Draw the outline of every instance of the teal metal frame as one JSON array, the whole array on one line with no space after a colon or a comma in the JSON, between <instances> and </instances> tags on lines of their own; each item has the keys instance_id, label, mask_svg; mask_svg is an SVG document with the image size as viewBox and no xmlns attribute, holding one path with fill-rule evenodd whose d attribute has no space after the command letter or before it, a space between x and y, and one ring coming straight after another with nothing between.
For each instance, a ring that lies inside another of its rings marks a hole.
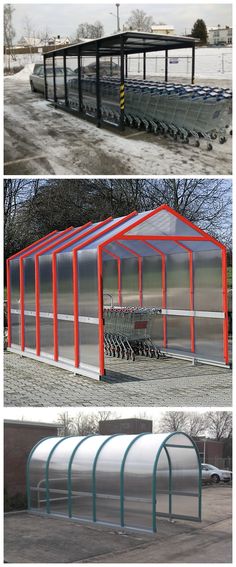
<instances>
[{"instance_id":1,"label":"teal metal frame","mask_svg":"<svg viewBox=\"0 0 236 567\"><path fill-rule=\"evenodd\" d=\"M174 432L169 434L161 444L158 450L154 461L152 475L152 530L155 534L157 530L157 516L161 516L171 518L187 519L193 521L201 521L202 510L201 506L202 490L202 483L201 464L199 452L195 442L187 433L181 432ZM198 466L198 492L191 493L173 490L173 486L172 463L168 448L185 449L190 449L194 450L197 456ZM135 436L128 445L125 451L121 462L120 471L120 524L114 524L107 522L97 522L96 497L96 469L99 456L104 446L115 437L124 435L117 433L109 436L102 442L95 454L92 466L92 498L93 502L92 513L92 519L86 521L91 522L124 527L144 531L151 531L143 529L125 526L125 518L124 501L125 497L124 484L125 464L131 447L142 437L151 434L146 432ZM157 481L158 473L158 463L162 450L164 450L167 458L169 468L168 491L160 491L160 493L166 493L169 498L168 513L157 513L156 506L156 496L158 493ZM172 495L186 495L198 497L198 516L194 517L183 515L177 515L172 513ZM82 444L95 435L91 434L82 438L74 448L70 457L67 470L68 513L63 515L69 519L73 518L72 501L72 467L75 455L78 449ZM49 453L46 461L45 470L46 511L45 513L57 516L57 513L51 513L50 500L49 475L49 467L52 456L58 445L67 439L72 436L59 438ZM30 465L32 457L37 447L43 442L54 437L47 437L42 439L33 447L28 456L26 473L28 510L32 510L31 506ZM168 442L174 435L182 435L189 439L191 443L189 446L174 444ZM84 521L82 517L77 519Z\"/></svg>"}]
</instances>

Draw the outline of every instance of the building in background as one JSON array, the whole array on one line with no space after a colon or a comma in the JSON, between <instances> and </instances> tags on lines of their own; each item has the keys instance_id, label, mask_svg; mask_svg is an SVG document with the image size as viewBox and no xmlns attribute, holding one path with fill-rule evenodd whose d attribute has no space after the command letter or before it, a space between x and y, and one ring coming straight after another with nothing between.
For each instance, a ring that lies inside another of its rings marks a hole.
<instances>
[{"instance_id":1,"label":"building in background","mask_svg":"<svg viewBox=\"0 0 236 567\"><path fill-rule=\"evenodd\" d=\"M6 510L18 508L23 508L26 503L26 468L28 456L32 448L37 442L46 437L55 436L59 435L59 428L58 424L48 423L42 423L30 421L10 420L4 420L4 489Z\"/></svg>"},{"instance_id":2,"label":"building in background","mask_svg":"<svg viewBox=\"0 0 236 567\"><path fill-rule=\"evenodd\" d=\"M119 419L100 421L99 424L99 434L106 435L118 433L125 434L137 434L145 432L152 433L153 429L153 425L152 420L135 418L128 418L126 419Z\"/></svg>"},{"instance_id":3,"label":"building in background","mask_svg":"<svg viewBox=\"0 0 236 567\"><path fill-rule=\"evenodd\" d=\"M151 32L155 34L164 35L175 35L175 30L174 26L170 25L162 24L155 24L151 26Z\"/></svg>"},{"instance_id":4,"label":"building in background","mask_svg":"<svg viewBox=\"0 0 236 567\"><path fill-rule=\"evenodd\" d=\"M210 27L207 29L208 37L208 45L215 46L220 45L218 46L227 45L232 45L232 27L228 26L222 27L224 26L219 25L215 27Z\"/></svg>"},{"instance_id":5,"label":"building in background","mask_svg":"<svg viewBox=\"0 0 236 567\"><path fill-rule=\"evenodd\" d=\"M207 463L215 466L219 468L226 468L232 471L232 438L225 438L217 440L218 439L196 437L194 440L198 448L200 455L201 462Z\"/></svg>"}]
</instances>

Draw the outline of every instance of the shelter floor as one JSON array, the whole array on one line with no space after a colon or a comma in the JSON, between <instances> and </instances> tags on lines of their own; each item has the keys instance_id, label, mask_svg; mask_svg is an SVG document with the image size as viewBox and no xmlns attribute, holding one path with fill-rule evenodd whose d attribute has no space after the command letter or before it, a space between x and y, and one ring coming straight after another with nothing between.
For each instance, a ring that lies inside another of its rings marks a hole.
<instances>
[{"instance_id":1,"label":"shelter floor","mask_svg":"<svg viewBox=\"0 0 236 567\"><path fill-rule=\"evenodd\" d=\"M204 365L191 366L191 362L178 359L166 358L157 360L138 357L135 362L110 358L106 359L107 374L105 381L97 381L77 375L62 369L15 354L6 352L5 357L4 387L5 401L5 406L92 406L102 407L107 406L204 406L228 407L232 405L232 370L214 366Z\"/></svg>"},{"instance_id":2,"label":"shelter floor","mask_svg":"<svg viewBox=\"0 0 236 567\"><path fill-rule=\"evenodd\" d=\"M166 520L158 520L158 533L149 535L139 532L130 532L119 529L83 524L61 518L50 518L35 516L22 512L7 514L5 518L5 560L9 563L70 563L75 562L116 563L232 563L232 542L231 509L232 490L230 486L221 484L203 487L203 523L197 523L178 520L172 523Z\"/></svg>"}]
</instances>

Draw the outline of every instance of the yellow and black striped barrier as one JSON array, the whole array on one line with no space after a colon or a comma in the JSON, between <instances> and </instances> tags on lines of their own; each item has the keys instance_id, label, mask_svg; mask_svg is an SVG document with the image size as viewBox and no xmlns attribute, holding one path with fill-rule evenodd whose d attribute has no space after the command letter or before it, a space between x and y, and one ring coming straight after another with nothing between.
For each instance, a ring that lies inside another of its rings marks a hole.
<instances>
[{"instance_id":1,"label":"yellow and black striped barrier","mask_svg":"<svg viewBox=\"0 0 236 567\"><path fill-rule=\"evenodd\" d=\"M120 110L124 110L125 106L125 88L124 84L121 84L120 87Z\"/></svg>"}]
</instances>

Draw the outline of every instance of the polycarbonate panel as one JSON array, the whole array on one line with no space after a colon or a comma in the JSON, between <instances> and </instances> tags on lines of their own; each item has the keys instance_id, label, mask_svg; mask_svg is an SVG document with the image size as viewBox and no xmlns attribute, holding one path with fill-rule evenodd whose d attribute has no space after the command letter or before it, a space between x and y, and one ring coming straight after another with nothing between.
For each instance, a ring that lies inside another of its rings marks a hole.
<instances>
[{"instance_id":1,"label":"polycarbonate panel","mask_svg":"<svg viewBox=\"0 0 236 567\"><path fill-rule=\"evenodd\" d=\"M194 497L182 495L174 495L176 494L172 495L172 514L175 515L180 516L184 516L187 518L198 518L199 516L199 504L198 497Z\"/></svg>"},{"instance_id":2,"label":"polycarbonate panel","mask_svg":"<svg viewBox=\"0 0 236 567\"><path fill-rule=\"evenodd\" d=\"M25 346L26 350L28 348L34 350L36 349L36 317L34 316L29 316L25 315L24 318L25 331L24 335L25 341Z\"/></svg>"},{"instance_id":3,"label":"polycarbonate panel","mask_svg":"<svg viewBox=\"0 0 236 567\"><path fill-rule=\"evenodd\" d=\"M98 324L84 323L79 322L79 341L80 361L81 363L90 365L95 366L98 370L99 366L99 349L98 342L99 344L98 328Z\"/></svg>"},{"instance_id":4,"label":"polycarbonate panel","mask_svg":"<svg viewBox=\"0 0 236 567\"><path fill-rule=\"evenodd\" d=\"M70 252L79 246L80 246L88 240L98 234L108 226L110 226L111 221L102 226L99 225L102 223L95 223L91 225L85 229L80 234L80 238L76 239L76 242L73 244L68 244L66 251L66 252ZM92 229L94 230L88 234L86 233L91 230Z\"/></svg>"},{"instance_id":5,"label":"polycarbonate panel","mask_svg":"<svg viewBox=\"0 0 236 567\"><path fill-rule=\"evenodd\" d=\"M113 304L114 305L118 305L118 265L117 260L111 257L103 262L103 300L104 306ZM109 297L111 296L105 294L109 294L113 297Z\"/></svg>"},{"instance_id":6,"label":"polycarbonate panel","mask_svg":"<svg viewBox=\"0 0 236 567\"><path fill-rule=\"evenodd\" d=\"M124 504L125 514L125 525L139 528L152 529L152 489L153 467L156 456L163 440L162 436L144 435L136 440L129 451L126 459L124 475L124 490L125 500Z\"/></svg>"},{"instance_id":7,"label":"polycarbonate panel","mask_svg":"<svg viewBox=\"0 0 236 567\"><path fill-rule=\"evenodd\" d=\"M97 237L96 241L86 246L86 249L96 248L99 244L106 243L106 241L115 236L132 225L137 219L140 215L140 218L147 213L140 213L140 214L133 217L125 221L114 228L112 228L117 222L123 220L121 219L125 219L125 217L120 217L115 219L109 224L110 230L105 234L103 236Z\"/></svg>"},{"instance_id":8,"label":"polycarbonate panel","mask_svg":"<svg viewBox=\"0 0 236 567\"><path fill-rule=\"evenodd\" d=\"M63 57L57 56L55 56L55 74L56 92L56 96L59 103L65 103L65 97L64 76L64 66Z\"/></svg>"},{"instance_id":9,"label":"polycarbonate panel","mask_svg":"<svg viewBox=\"0 0 236 567\"><path fill-rule=\"evenodd\" d=\"M50 245L50 250L46 251L45 251L43 255L50 254L58 250L63 246L67 244L69 245L69 243L77 238L79 239L79 236L82 235L85 230L78 233L76 228L72 228L74 229L68 230L66 234L63 234L62 238L58 240L58 238L54 243Z\"/></svg>"},{"instance_id":10,"label":"polycarbonate panel","mask_svg":"<svg viewBox=\"0 0 236 567\"><path fill-rule=\"evenodd\" d=\"M171 254L166 257L166 280L167 294L166 292L167 300L167 308L172 309L190 309L190 296L189 263L189 257L187 253L180 253L176 254Z\"/></svg>"},{"instance_id":11,"label":"polycarbonate panel","mask_svg":"<svg viewBox=\"0 0 236 567\"><path fill-rule=\"evenodd\" d=\"M98 458L96 469L96 481L97 499L96 503L97 519L101 521L111 522L116 524L120 524L120 473L122 460L126 449L130 443L136 436L134 435L118 435L120 436L113 437L103 448Z\"/></svg>"},{"instance_id":12,"label":"polycarbonate panel","mask_svg":"<svg viewBox=\"0 0 236 567\"><path fill-rule=\"evenodd\" d=\"M184 244L193 251L201 251L216 250L220 251L219 248L219 246L217 246L212 242L208 240L194 241L189 241L191 240L187 241L183 241L182 244Z\"/></svg>"},{"instance_id":13,"label":"polycarbonate panel","mask_svg":"<svg viewBox=\"0 0 236 567\"><path fill-rule=\"evenodd\" d=\"M122 305L124 306L133 306L140 305L139 291L138 272L138 257L131 257L129 258L125 258L121 260L121 273Z\"/></svg>"},{"instance_id":14,"label":"polycarbonate panel","mask_svg":"<svg viewBox=\"0 0 236 567\"><path fill-rule=\"evenodd\" d=\"M185 492L197 494L198 492L198 478L199 474L198 461L196 452L194 448L186 448L186 449L175 447L167 447L171 462L172 478L171 477L172 490L179 492Z\"/></svg>"},{"instance_id":15,"label":"polycarbonate panel","mask_svg":"<svg viewBox=\"0 0 236 567\"><path fill-rule=\"evenodd\" d=\"M180 253L180 247L175 241L169 240L148 240L148 242L157 248L166 255L171 254ZM188 245L188 241L183 243ZM184 252L184 250L181 251Z\"/></svg>"},{"instance_id":16,"label":"polycarbonate panel","mask_svg":"<svg viewBox=\"0 0 236 567\"><path fill-rule=\"evenodd\" d=\"M138 240L134 240L127 242L126 240L122 240L122 238L118 241L123 244L128 246L132 251L142 256L143 257L148 256L157 255L157 252L148 246L147 245L144 241Z\"/></svg>"},{"instance_id":17,"label":"polycarbonate panel","mask_svg":"<svg viewBox=\"0 0 236 567\"><path fill-rule=\"evenodd\" d=\"M142 276L143 298L143 307L162 307L162 260L161 256L156 255L154 256L148 256L143 258L142 265Z\"/></svg>"},{"instance_id":18,"label":"polycarbonate panel","mask_svg":"<svg viewBox=\"0 0 236 567\"><path fill-rule=\"evenodd\" d=\"M167 324L167 349L171 350L171 349L183 351L191 351L190 325L190 321L191 323L190 317L170 315L166 316Z\"/></svg>"},{"instance_id":19,"label":"polycarbonate panel","mask_svg":"<svg viewBox=\"0 0 236 567\"><path fill-rule=\"evenodd\" d=\"M74 314L73 285L73 260L72 253L67 253L63 252L58 254L56 257L57 265L57 309L58 315L73 316ZM65 359L74 361L74 322L58 318L58 347L59 359Z\"/></svg>"},{"instance_id":20,"label":"polycarbonate panel","mask_svg":"<svg viewBox=\"0 0 236 567\"><path fill-rule=\"evenodd\" d=\"M166 453L163 447L161 451L158 461L157 467L156 478L156 514L164 514L162 513L169 514L169 465Z\"/></svg>"},{"instance_id":21,"label":"polycarbonate panel","mask_svg":"<svg viewBox=\"0 0 236 567\"><path fill-rule=\"evenodd\" d=\"M68 515L68 468L70 459L74 449L83 438L73 437L68 437L61 441L58 438L59 443L55 449L50 459L48 475L49 485L50 511L53 513L59 513L64 515Z\"/></svg>"},{"instance_id":22,"label":"polycarbonate panel","mask_svg":"<svg viewBox=\"0 0 236 567\"><path fill-rule=\"evenodd\" d=\"M224 362L223 332L223 319L207 318L199 317L195 317L195 351L197 355L213 361Z\"/></svg>"},{"instance_id":23,"label":"polycarbonate panel","mask_svg":"<svg viewBox=\"0 0 236 567\"><path fill-rule=\"evenodd\" d=\"M194 309L202 311L222 311L222 253L220 249L202 252L196 252L193 254L194 262Z\"/></svg>"},{"instance_id":24,"label":"polycarbonate panel","mask_svg":"<svg viewBox=\"0 0 236 567\"><path fill-rule=\"evenodd\" d=\"M75 454L72 466L72 491L73 495L72 504L72 516L83 518L87 518L92 520L93 504L92 491L93 487L92 478L93 465L96 454L100 446L109 436L94 436L87 439L77 450Z\"/></svg>"},{"instance_id":25,"label":"polycarbonate panel","mask_svg":"<svg viewBox=\"0 0 236 567\"><path fill-rule=\"evenodd\" d=\"M42 315L43 313L48 314L53 314L53 305L52 282L52 257L48 255L49 256L39 256L39 266L40 300L40 339L41 353L45 352L46 354L53 355L54 349L53 326L53 318L49 318Z\"/></svg>"},{"instance_id":26,"label":"polycarbonate panel","mask_svg":"<svg viewBox=\"0 0 236 567\"><path fill-rule=\"evenodd\" d=\"M53 437L45 440L40 443L35 449L31 457L29 465L29 482L31 498L32 500L31 507L46 509L45 477L46 469L46 463L49 453L58 441L58 437Z\"/></svg>"},{"instance_id":27,"label":"polycarbonate panel","mask_svg":"<svg viewBox=\"0 0 236 567\"><path fill-rule=\"evenodd\" d=\"M148 219L139 225L132 229L127 232L127 235L153 235L182 236L199 236L199 233L181 220L174 216L172 213L165 210L161 210Z\"/></svg>"},{"instance_id":28,"label":"polycarbonate panel","mask_svg":"<svg viewBox=\"0 0 236 567\"><path fill-rule=\"evenodd\" d=\"M33 311L35 314L35 266L34 259L31 257L23 259L24 273L24 307L25 311ZM29 316L25 314L25 347L35 350L36 348L36 316L32 314Z\"/></svg>"},{"instance_id":29,"label":"polycarbonate panel","mask_svg":"<svg viewBox=\"0 0 236 567\"><path fill-rule=\"evenodd\" d=\"M168 448L168 445L183 445L188 447L192 447L193 445L192 441L186 436L181 433L176 432L173 436L172 434L168 440L167 438L166 445Z\"/></svg>"},{"instance_id":30,"label":"polycarbonate panel","mask_svg":"<svg viewBox=\"0 0 236 567\"><path fill-rule=\"evenodd\" d=\"M10 261L10 277L11 299L11 309L20 310L20 274L19 261L17 258ZM15 314L11 313L11 340L12 344L20 346L20 314Z\"/></svg>"},{"instance_id":31,"label":"polycarbonate panel","mask_svg":"<svg viewBox=\"0 0 236 567\"><path fill-rule=\"evenodd\" d=\"M78 269L78 284L79 306L79 316L95 317L96 319L98 316L98 292L97 281L98 277L97 264L97 251L93 250L85 251L84 250L77 253Z\"/></svg>"}]
</instances>

